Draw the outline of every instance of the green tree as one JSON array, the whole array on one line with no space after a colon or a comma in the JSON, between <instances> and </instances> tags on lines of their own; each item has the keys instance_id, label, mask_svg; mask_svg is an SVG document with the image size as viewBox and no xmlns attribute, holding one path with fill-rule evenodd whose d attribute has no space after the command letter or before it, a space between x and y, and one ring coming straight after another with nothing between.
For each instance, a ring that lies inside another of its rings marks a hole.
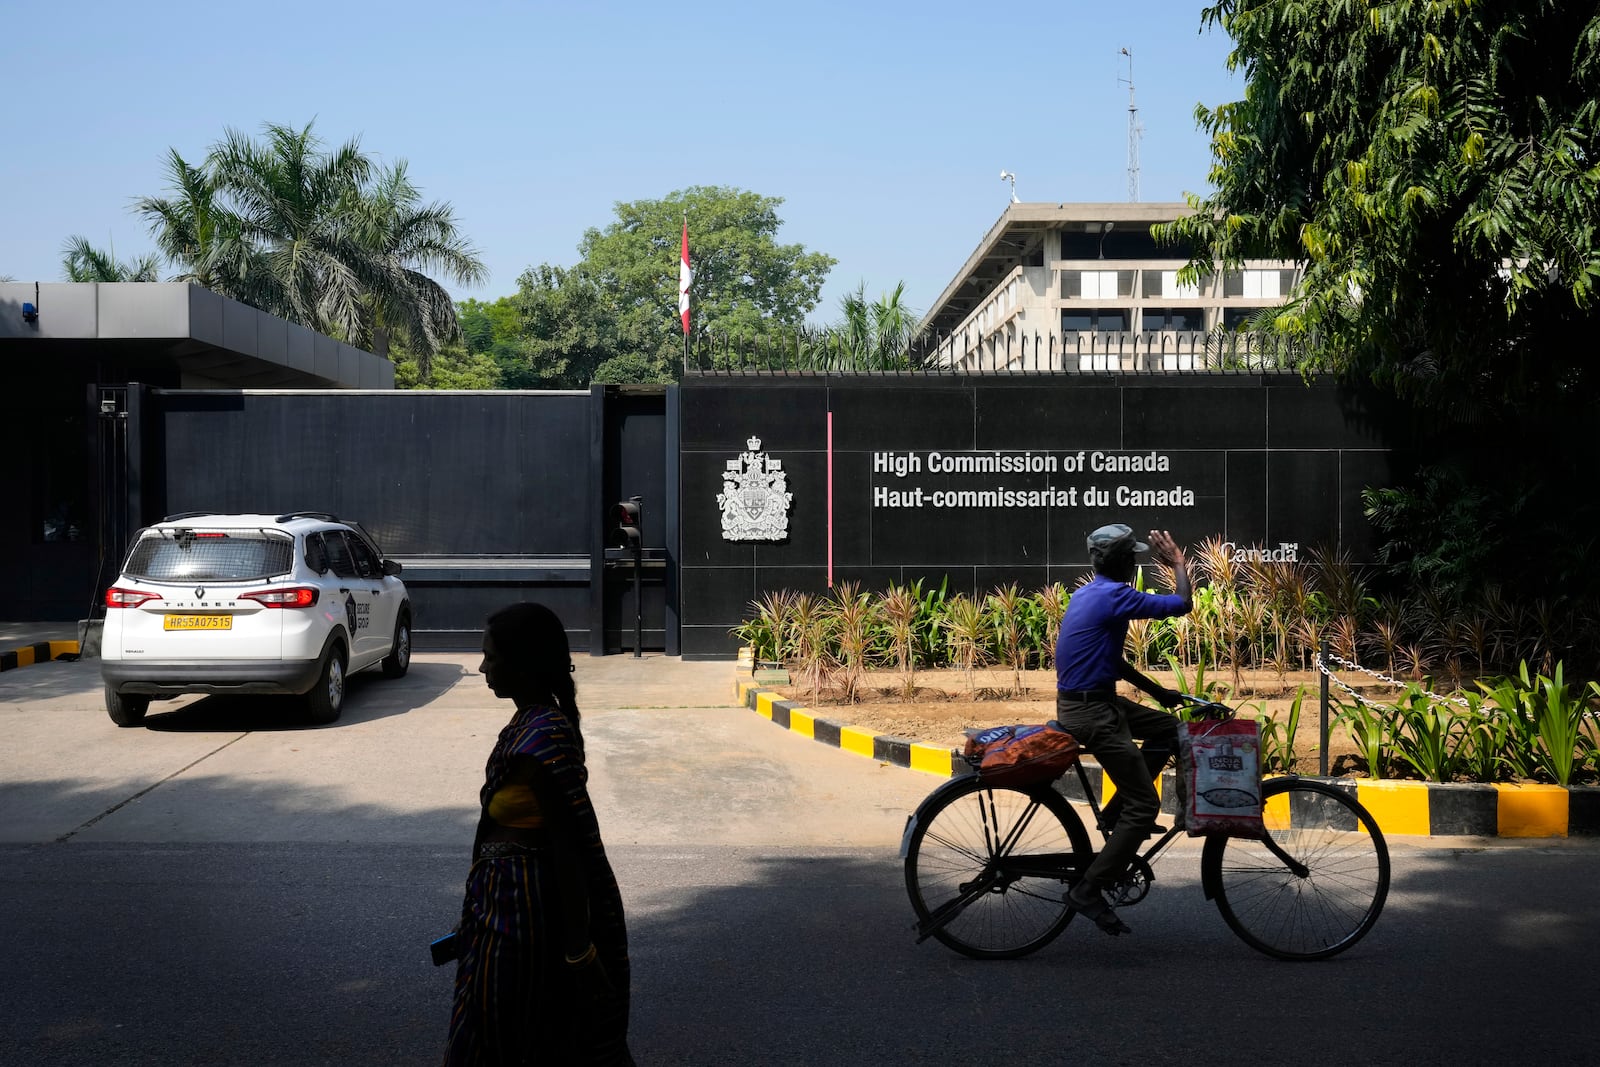
<instances>
[{"instance_id":1,"label":"green tree","mask_svg":"<svg viewBox=\"0 0 1600 1067\"><path fill-rule=\"evenodd\" d=\"M212 166L189 164L174 148L169 150L164 168L171 197L138 197L132 209L144 219L163 257L180 268L172 280L194 283L232 299L252 303L251 279L267 270L259 251L243 234L244 221L228 209Z\"/></svg>"},{"instance_id":2,"label":"green tree","mask_svg":"<svg viewBox=\"0 0 1600 1067\"><path fill-rule=\"evenodd\" d=\"M866 299L864 282L841 299L842 321L833 329L838 345L835 355L837 362L846 362L855 368L884 370L910 367L909 350L921 316L904 302L904 281L893 290L870 302Z\"/></svg>"},{"instance_id":3,"label":"green tree","mask_svg":"<svg viewBox=\"0 0 1600 1067\"><path fill-rule=\"evenodd\" d=\"M666 367L680 364L683 345L678 315L678 265L682 227L687 217L694 279L691 291L692 326L697 332L753 334L800 327L819 299L820 290L836 260L824 254L806 251L802 244L780 244L777 240L782 200L731 187L697 186L673 192L660 199L615 204L616 220L602 230L590 228L581 240L579 272L608 296L622 340Z\"/></svg>"},{"instance_id":4,"label":"green tree","mask_svg":"<svg viewBox=\"0 0 1600 1067\"><path fill-rule=\"evenodd\" d=\"M1593 494L1571 491L1592 477L1591 417L1600 367L1591 355L1600 264L1600 14L1595 5L1522 0L1491 4L1457 0L1303 3L1286 0L1223 0L1206 6L1201 19L1233 37L1230 66L1245 73L1244 99L1196 112L1213 143L1212 194L1188 198L1196 214L1165 229L1200 250L1188 268L1196 273L1258 257L1296 259L1305 263L1305 280L1275 320L1275 328L1313 338L1314 365L1415 401L1411 413L1424 430L1442 414L1451 432L1415 435L1432 444L1411 484L1366 493L1367 516L1389 540L1383 553L1419 584L1481 590L1494 583L1526 602L1542 597L1574 621L1592 617L1600 573L1592 564L1600 507Z\"/></svg>"},{"instance_id":5,"label":"green tree","mask_svg":"<svg viewBox=\"0 0 1600 1067\"><path fill-rule=\"evenodd\" d=\"M477 285L488 273L467 240L457 232L452 208L440 202L423 204L420 192L407 176L407 164L403 160L377 172L370 189L355 202L358 244L371 253L376 276L365 282L373 329L399 330L426 368L427 360L442 344L460 338L456 310L447 290L431 276L436 273L461 285Z\"/></svg>"},{"instance_id":6,"label":"green tree","mask_svg":"<svg viewBox=\"0 0 1600 1067\"><path fill-rule=\"evenodd\" d=\"M369 348L382 332L395 334L424 370L434 351L459 335L454 306L433 272L464 285L482 280L484 267L459 233L449 205L423 202L402 161L386 168L374 165L355 138L326 151L308 124L300 129L267 123L262 142L232 129L212 148L204 164L195 167L171 150L166 165L171 197L138 199L134 209L145 219L163 252L182 268L180 276L279 316Z\"/></svg>"},{"instance_id":7,"label":"green tree","mask_svg":"<svg viewBox=\"0 0 1600 1067\"><path fill-rule=\"evenodd\" d=\"M625 353L606 359L597 366L591 378L592 383L623 384L669 384L675 380L672 367L639 353Z\"/></svg>"},{"instance_id":8,"label":"green tree","mask_svg":"<svg viewBox=\"0 0 1600 1067\"><path fill-rule=\"evenodd\" d=\"M799 330L835 260L777 240L781 199L727 187L690 187L658 199L615 204L616 220L603 229L587 229L580 245L581 260L570 269L544 263L523 273L514 301L521 324L517 347L499 350L507 384L526 382L522 387L583 387L593 380L613 382L657 382L674 380L681 368L684 344L678 314L678 266L682 228L687 215L694 279L690 302L695 333L756 335ZM513 373L510 360L525 369Z\"/></svg>"},{"instance_id":9,"label":"green tree","mask_svg":"<svg viewBox=\"0 0 1600 1067\"><path fill-rule=\"evenodd\" d=\"M1316 335L1323 365L1373 380L1392 391L1459 411L1484 405L1525 410L1593 392L1597 367L1588 353L1595 326L1594 289L1600 274L1600 17L1594 5L1521 0L1497 4L1436 0L1305 4L1288 0L1224 0L1203 9L1204 24L1221 26L1236 42L1228 64L1246 75L1245 99L1196 112L1212 139L1214 193L1189 199L1197 214L1167 228L1202 250L1190 267L1197 272L1256 256L1304 260L1305 282L1276 320L1283 330Z\"/></svg>"},{"instance_id":10,"label":"green tree","mask_svg":"<svg viewBox=\"0 0 1600 1067\"><path fill-rule=\"evenodd\" d=\"M153 253L132 260L118 261L113 253L95 248L84 236L74 235L68 239L62 250L63 258L62 263L63 277L70 282L152 282L160 280L160 257Z\"/></svg>"},{"instance_id":11,"label":"green tree","mask_svg":"<svg viewBox=\"0 0 1600 1067\"><path fill-rule=\"evenodd\" d=\"M469 299L458 302L456 311L464 345L471 352L488 354L497 360L517 358L520 327L519 313L513 297L501 297L491 302Z\"/></svg>"},{"instance_id":12,"label":"green tree","mask_svg":"<svg viewBox=\"0 0 1600 1067\"><path fill-rule=\"evenodd\" d=\"M461 343L467 353L490 360L495 366L497 380L502 388L519 389L540 388L542 384L529 365L516 297L501 297L491 302L470 299L456 303L456 314L461 332Z\"/></svg>"},{"instance_id":13,"label":"green tree","mask_svg":"<svg viewBox=\"0 0 1600 1067\"><path fill-rule=\"evenodd\" d=\"M489 390L504 388L500 367L488 355L471 353L458 343L452 343L438 350L424 368L413 354L402 345L390 350L395 366L395 388L414 389Z\"/></svg>"},{"instance_id":14,"label":"green tree","mask_svg":"<svg viewBox=\"0 0 1600 1067\"><path fill-rule=\"evenodd\" d=\"M615 357L648 353L647 361L654 364L659 337L650 334L625 336L614 294L606 291L581 265L569 269L543 264L525 271L519 279L519 292L513 299L520 327L518 358L523 372L530 378L528 388L587 388L598 366Z\"/></svg>"}]
</instances>

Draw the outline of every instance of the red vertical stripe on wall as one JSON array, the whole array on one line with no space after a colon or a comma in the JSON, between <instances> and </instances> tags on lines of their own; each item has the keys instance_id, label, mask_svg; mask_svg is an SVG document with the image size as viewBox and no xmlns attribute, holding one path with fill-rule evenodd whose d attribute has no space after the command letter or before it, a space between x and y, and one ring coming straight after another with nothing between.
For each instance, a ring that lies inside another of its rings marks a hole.
<instances>
[{"instance_id":1,"label":"red vertical stripe on wall","mask_svg":"<svg viewBox=\"0 0 1600 1067\"><path fill-rule=\"evenodd\" d=\"M827 581L829 589L833 588L833 417L830 409L827 413Z\"/></svg>"}]
</instances>

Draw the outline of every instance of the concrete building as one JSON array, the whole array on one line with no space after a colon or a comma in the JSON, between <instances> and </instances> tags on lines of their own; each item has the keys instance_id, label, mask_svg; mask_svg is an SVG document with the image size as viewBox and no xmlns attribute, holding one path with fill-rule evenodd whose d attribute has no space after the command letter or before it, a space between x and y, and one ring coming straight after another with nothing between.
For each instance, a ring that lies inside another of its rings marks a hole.
<instances>
[{"instance_id":1,"label":"concrete building","mask_svg":"<svg viewBox=\"0 0 1600 1067\"><path fill-rule=\"evenodd\" d=\"M1185 249L1157 243L1149 228L1191 213L1184 203L1014 203L1008 206L936 301L924 321L921 344L942 366L976 371L1188 371L1209 369L1260 354L1253 336L1233 334L1260 310L1282 304L1300 278L1299 266L1290 261L1259 261L1201 279L1198 285L1180 285L1177 275L1188 259Z\"/></svg>"},{"instance_id":2,"label":"concrete building","mask_svg":"<svg viewBox=\"0 0 1600 1067\"><path fill-rule=\"evenodd\" d=\"M118 566L129 533L129 517L101 504L125 496L119 480L138 476L139 456L128 454L128 383L177 389L393 389L394 368L387 360L198 287L182 283L25 283L0 283L0 453L9 459L10 475L0 511L0 620L46 621L84 619L102 590L105 568Z\"/></svg>"}]
</instances>

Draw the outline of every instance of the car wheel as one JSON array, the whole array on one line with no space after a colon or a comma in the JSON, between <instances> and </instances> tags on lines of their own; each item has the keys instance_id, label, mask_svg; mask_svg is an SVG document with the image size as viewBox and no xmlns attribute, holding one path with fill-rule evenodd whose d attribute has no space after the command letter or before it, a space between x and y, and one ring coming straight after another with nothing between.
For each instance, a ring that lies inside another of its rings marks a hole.
<instances>
[{"instance_id":1,"label":"car wheel","mask_svg":"<svg viewBox=\"0 0 1600 1067\"><path fill-rule=\"evenodd\" d=\"M390 654L382 662L381 667L383 676L392 679L400 678L407 673L411 656L411 621L408 611L402 611L397 621Z\"/></svg>"},{"instance_id":2,"label":"car wheel","mask_svg":"<svg viewBox=\"0 0 1600 1067\"><path fill-rule=\"evenodd\" d=\"M111 720L120 727L130 727L139 725L144 720L150 701L150 697L137 695L120 695L109 685L104 689L106 710Z\"/></svg>"},{"instance_id":3,"label":"car wheel","mask_svg":"<svg viewBox=\"0 0 1600 1067\"><path fill-rule=\"evenodd\" d=\"M340 716L345 693L346 679L346 661L342 646L335 644L329 650L323 662L317 683L306 697L307 709L313 722L324 724L335 722Z\"/></svg>"}]
</instances>

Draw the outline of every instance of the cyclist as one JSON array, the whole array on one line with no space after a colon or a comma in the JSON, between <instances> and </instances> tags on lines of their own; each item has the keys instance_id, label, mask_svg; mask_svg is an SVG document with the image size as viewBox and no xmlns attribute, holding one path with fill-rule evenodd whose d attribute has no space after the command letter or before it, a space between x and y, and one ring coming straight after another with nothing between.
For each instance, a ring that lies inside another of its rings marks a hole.
<instances>
[{"instance_id":1,"label":"cyclist","mask_svg":"<svg viewBox=\"0 0 1600 1067\"><path fill-rule=\"evenodd\" d=\"M1177 748L1177 717L1161 710L1144 706L1115 693L1117 681L1127 681L1170 709L1181 702L1181 694L1161 686L1135 669L1123 656L1128 624L1131 619L1173 617L1191 612L1193 603L1184 553L1165 530L1149 534L1158 556L1175 572L1174 594L1149 594L1132 588L1137 554L1151 548L1136 539L1127 524L1112 524L1096 529L1086 538L1094 579L1072 593L1054 653L1058 678L1057 719L1096 759L1117 790L1105 813L1110 830L1103 848L1067 896L1068 904L1112 936L1130 931L1103 897L1103 890L1121 878L1142 842L1154 832L1160 804L1152 779ZM1147 742L1141 751L1135 738Z\"/></svg>"}]
</instances>

